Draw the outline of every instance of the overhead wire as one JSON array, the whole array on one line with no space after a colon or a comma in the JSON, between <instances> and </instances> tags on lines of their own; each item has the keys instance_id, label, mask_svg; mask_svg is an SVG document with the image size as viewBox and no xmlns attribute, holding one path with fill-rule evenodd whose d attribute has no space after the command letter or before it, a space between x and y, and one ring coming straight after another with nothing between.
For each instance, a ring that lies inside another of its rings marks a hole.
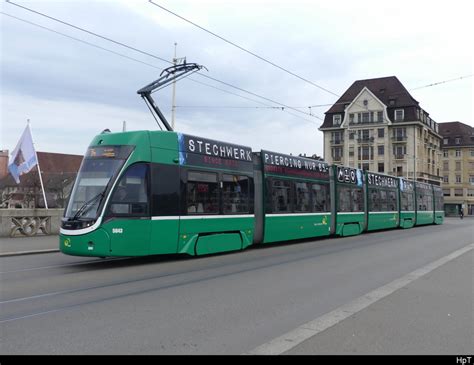
<instances>
[{"instance_id":1,"label":"overhead wire","mask_svg":"<svg viewBox=\"0 0 474 365\"><path fill-rule=\"evenodd\" d=\"M309 122L314 123L311 121L289 112L284 108L289 109L323 120L323 119L311 113L311 108L329 106L340 104L346 104L346 102L323 104L300 107L289 106L279 102L217 79L201 73L196 74L227 86L252 95L276 104L282 105L284 107L274 107L248 97L238 94L189 78L189 80L254 102L264 105L269 109L280 109L292 115ZM86 33L140 53L147 56L152 57L168 64L173 64L171 61L116 40L48 15L35 10L15 3L9 0L6 0L6 2L26 10ZM259 59L272 65L335 96L340 97L339 95L316 84L278 65L273 62L246 49L203 27L156 3L151 0L149 0L150 3L175 16L224 41ZM14 16L3 12L0 12L5 15L66 37L85 44L151 67L161 69L158 67L137 59L106 48L65 34L40 25ZM442 81L410 89L412 91L466 78L472 77L472 74L456 78ZM302 112L297 109L304 109L309 108L309 113ZM232 108L247 108L245 107L229 107ZM216 106L220 109L224 106Z\"/></svg>"},{"instance_id":2,"label":"overhead wire","mask_svg":"<svg viewBox=\"0 0 474 365\"><path fill-rule=\"evenodd\" d=\"M279 110L284 109L284 107L268 106L227 106L223 105L221 106L201 105L177 105L174 107L179 108L215 108L236 109L281 109Z\"/></svg>"},{"instance_id":3,"label":"overhead wire","mask_svg":"<svg viewBox=\"0 0 474 365\"><path fill-rule=\"evenodd\" d=\"M129 45L115 40L97 33L78 26L35 10L18 4L8 0L6 0L8 4L16 6L22 9L44 17L83 32L105 40L140 53L154 58L167 63L171 64L173 63L163 58ZM302 114L313 117L320 120L324 120L322 118L312 114L304 112L280 102L271 99L253 92L244 89L223 81L204 74L199 72L195 74L227 86L249 94L270 102L280 105L288 109L290 109ZM315 123L307 119L299 117L307 122ZM294 116L296 115L285 110L289 114ZM98 45L97 48L101 48ZM50 30L50 29L43 27L44 28ZM84 41L83 43L88 43Z\"/></svg>"},{"instance_id":4,"label":"overhead wire","mask_svg":"<svg viewBox=\"0 0 474 365\"><path fill-rule=\"evenodd\" d=\"M242 51L255 57L262 61L267 63L295 77L320 89L332 95L337 97L341 97L341 96L321 86L271 61L266 58L255 53L223 37L212 31L201 26L196 23L157 3L152 0L148 0L150 4L151 4L176 17L188 23L213 36L237 48ZM461 79L474 76L472 74L457 78L439 82L427 85L414 88L410 90L410 91L438 85L444 83ZM322 106L327 106L339 104L346 104L344 103L333 103L335 104L321 105ZM316 106L309 106L307 108L311 108ZM357 103L356 104L362 107L363 106Z\"/></svg>"},{"instance_id":5,"label":"overhead wire","mask_svg":"<svg viewBox=\"0 0 474 365\"><path fill-rule=\"evenodd\" d=\"M4 15L17 20L40 28L57 34L73 40L108 52L127 59L134 61L159 70L163 69L151 64L129 56L123 54L109 49L83 40L66 34L44 26L12 15L4 12L0 11L0 13Z\"/></svg>"},{"instance_id":6,"label":"overhead wire","mask_svg":"<svg viewBox=\"0 0 474 365\"><path fill-rule=\"evenodd\" d=\"M170 64L174 64L170 61L152 54L141 50L134 47L118 41L116 41L110 38L77 26L59 19L37 11L33 9L29 8L13 2L9 0L6 0L7 3L18 7L41 16L60 23L64 25L68 26L86 33L113 43L132 50L148 56L162 61Z\"/></svg>"},{"instance_id":7,"label":"overhead wire","mask_svg":"<svg viewBox=\"0 0 474 365\"><path fill-rule=\"evenodd\" d=\"M163 69L151 64L109 49L83 40L66 34L44 26L38 24L0 11L0 14L7 16L19 21L38 27L44 30L49 31L73 40L102 50L113 54L145 65L159 70ZM315 123L296 114L284 110L284 107L274 107L255 99L250 98L224 89L219 88L213 85L189 78L190 81L203 85L207 87L213 88L222 92L226 93L266 106L266 108L280 109L284 111L293 116L311 123ZM148 103L147 105L148 109L149 107Z\"/></svg>"},{"instance_id":8,"label":"overhead wire","mask_svg":"<svg viewBox=\"0 0 474 365\"><path fill-rule=\"evenodd\" d=\"M435 86L449 82L455 81L471 77L474 75L472 74L468 74L470 75L466 75L459 77L451 79L433 83L426 85L413 88L408 91L411 91L429 87Z\"/></svg>"},{"instance_id":9,"label":"overhead wire","mask_svg":"<svg viewBox=\"0 0 474 365\"><path fill-rule=\"evenodd\" d=\"M184 108L197 108L244 109L272 109L285 111L291 115L312 123L314 122L290 112L284 108L299 109L304 109L308 108L310 110L309 115L319 118L311 113L311 108L331 106L341 104L347 104L347 102L324 104L305 106L272 106L255 99L250 98L194 79L189 78L190 81L242 98L262 105L265 105L261 107L255 106L198 106L186 105L177 106L175 107ZM142 64L162 71L162 68L143 61L109 49L98 45L66 34L27 20L0 11L1 14L17 20L40 28L54 33L87 45ZM455 78L433 83L426 85L410 89L410 91L434 86L471 77L474 75L470 74ZM108 38L82 28L71 25L75 28L108 40ZM169 61L156 56L156 58L167 63L172 63ZM222 81L209 77L213 81L220 82ZM128 48L128 45L117 42ZM144 54L151 55L146 52ZM222 82L228 86L229 84ZM248 92L248 91L242 89L243 91ZM133 46L131 49L135 50ZM271 102L278 103L276 101Z\"/></svg>"},{"instance_id":10,"label":"overhead wire","mask_svg":"<svg viewBox=\"0 0 474 365\"><path fill-rule=\"evenodd\" d=\"M151 0L149 0L149 3L167 12L204 31L241 50L283 71L297 78L330 94L337 97L341 96L337 94L295 73L271 61L266 58L255 53L225 38L213 32L178 14L156 3Z\"/></svg>"}]
</instances>

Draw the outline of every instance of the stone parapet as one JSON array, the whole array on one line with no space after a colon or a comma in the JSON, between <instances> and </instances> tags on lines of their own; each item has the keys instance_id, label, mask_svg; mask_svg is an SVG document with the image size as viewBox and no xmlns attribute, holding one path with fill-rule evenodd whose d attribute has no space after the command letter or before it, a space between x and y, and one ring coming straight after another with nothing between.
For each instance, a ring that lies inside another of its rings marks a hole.
<instances>
[{"instance_id":1,"label":"stone parapet","mask_svg":"<svg viewBox=\"0 0 474 365\"><path fill-rule=\"evenodd\" d=\"M61 208L59 209L0 209L0 237L9 237L45 235L55 235L59 234L61 218L65 209Z\"/></svg>"}]
</instances>

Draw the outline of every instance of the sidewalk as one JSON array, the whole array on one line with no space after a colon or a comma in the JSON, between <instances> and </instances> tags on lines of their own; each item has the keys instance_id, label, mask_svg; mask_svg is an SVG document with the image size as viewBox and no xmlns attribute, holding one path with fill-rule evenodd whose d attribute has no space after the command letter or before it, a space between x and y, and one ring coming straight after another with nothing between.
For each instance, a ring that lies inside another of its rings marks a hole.
<instances>
[{"instance_id":1,"label":"sidewalk","mask_svg":"<svg viewBox=\"0 0 474 365\"><path fill-rule=\"evenodd\" d=\"M0 238L0 256L8 256L30 254L40 253L57 252L59 251L59 235L49 235L47 236L21 237L16 237L12 238L8 237L4 237Z\"/></svg>"},{"instance_id":2,"label":"sidewalk","mask_svg":"<svg viewBox=\"0 0 474 365\"><path fill-rule=\"evenodd\" d=\"M470 250L389 295L332 326L322 331L284 352L285 355L326 355L330 354L349 355L472 355L474 340L474 250Z\"/></svg>"}]
</instances>

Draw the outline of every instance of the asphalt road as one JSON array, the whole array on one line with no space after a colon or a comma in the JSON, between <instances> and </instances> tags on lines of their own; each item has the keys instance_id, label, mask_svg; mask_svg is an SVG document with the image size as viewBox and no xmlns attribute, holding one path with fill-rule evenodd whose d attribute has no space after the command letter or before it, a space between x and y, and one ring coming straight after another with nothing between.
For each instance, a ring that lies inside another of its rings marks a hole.
<instances>
[{"instance_id":1,"label":"asphalt road","mask_svg":"<svg viewBox=\"0 0 474 365\"><path fill-rule=\"evenodd\" d=\"M179 257L153 257L134 259L103 259L71 257L58 253L22 256L0 257L0 354L240 354L245 353L386 284L474 242L472 220L447 219L444 225L420 227L407 230L392 230L351 237L309 241L250 249L243 252L195 258ZM405 341L410 342L410 336L420 336L408 333ZM410 316L410 307L406 307L406 316ZM303 353L313 353L306 346ZM468 329L473 323L465 322Z\"/></svg>"}]
</instances>

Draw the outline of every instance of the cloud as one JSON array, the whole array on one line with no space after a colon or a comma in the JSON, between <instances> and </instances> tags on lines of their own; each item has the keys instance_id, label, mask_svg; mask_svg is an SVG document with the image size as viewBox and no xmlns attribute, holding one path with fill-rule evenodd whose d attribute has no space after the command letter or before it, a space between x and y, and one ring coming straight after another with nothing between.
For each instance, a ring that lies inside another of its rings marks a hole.
<instances>
[{"instance_id":1,"label":"cloud","mask_svg":"<svg viewBox=\"0 0 474 365\"><path fill-rule=\"evenodd\" d=\"M127 121L127 130L159 130L153 118L144 105L141 112L128 108L115 107L104 104L41 99L27 96L21 98L17 95L4 95L2 99L2 111L1 115L3 122L1 148L13 149L26 124L26 120L30 119L36 149L40 151L79 154L83 154L93 137L108 127L113 132L121 132L123 120ZM216 126L215 115L197 112L191 114L181 113L178 109L176 130L188 134L250 146L256 151L263 149L295 154L304 153L311 155L315 153L322 155L322 139L315 137L316 125L302 121L302 123L294 123L291 116L286 117L281 110L266 112L264 117L258 115L258 110L253 111L257 116L251 120L245 119L234 113L224 119ZM28 104L28 111L23 110Z\"/></svg>"},{"instance_id":2,"label":"cloud","mask_svg":"<svg viewBox=\"0 0 474 365\"><path fill-rule=\"evenodd\" d=\"M156 1L161 4L230 40L307 79L340 95L357 79L396 75L408 89L472 73L472 43L468 37L470 20L466 2L458 1L445 5L407 2L383 3L376 1L348 2L299 1L290 3L279 1L199 1ZM2 39L1 74L2 115L1 138L2 148L12 148L24 127L26 119L30 118L39 149L44 151L82 153L94 135L106 127L119 131L125 119L129 129L156 129L156 125L136 90L159 77L160 70L169 64L30 13L8 4L2 4L2 10L11 14L151 64L154 68L84 44L1 15ZM178 43L177 56L206 66L210 70L204 74L308 112L308 105L333 103L337 97L308 84L214 37L146 2L115 1L67 2L29 2L25 5L171 61L174 51L174 42ZM322 135L317 129L321 121L304 115L308 122L280 110L251 108L233 109L222 106L246 107L263 105L191 81L201 81L268 105L274 104L195 74L177 84L177 106L207 106L212 108L177 108L178 129L186 133L287 153L323 154ZM472 78L458 82L414 91L413 95L437 122L458 120L472 125ZM153 94L157 104L169 119L171 106L171 87ZM312 112L322 117L327 108L313 108Z\"/></svg>"}]
</instances>

